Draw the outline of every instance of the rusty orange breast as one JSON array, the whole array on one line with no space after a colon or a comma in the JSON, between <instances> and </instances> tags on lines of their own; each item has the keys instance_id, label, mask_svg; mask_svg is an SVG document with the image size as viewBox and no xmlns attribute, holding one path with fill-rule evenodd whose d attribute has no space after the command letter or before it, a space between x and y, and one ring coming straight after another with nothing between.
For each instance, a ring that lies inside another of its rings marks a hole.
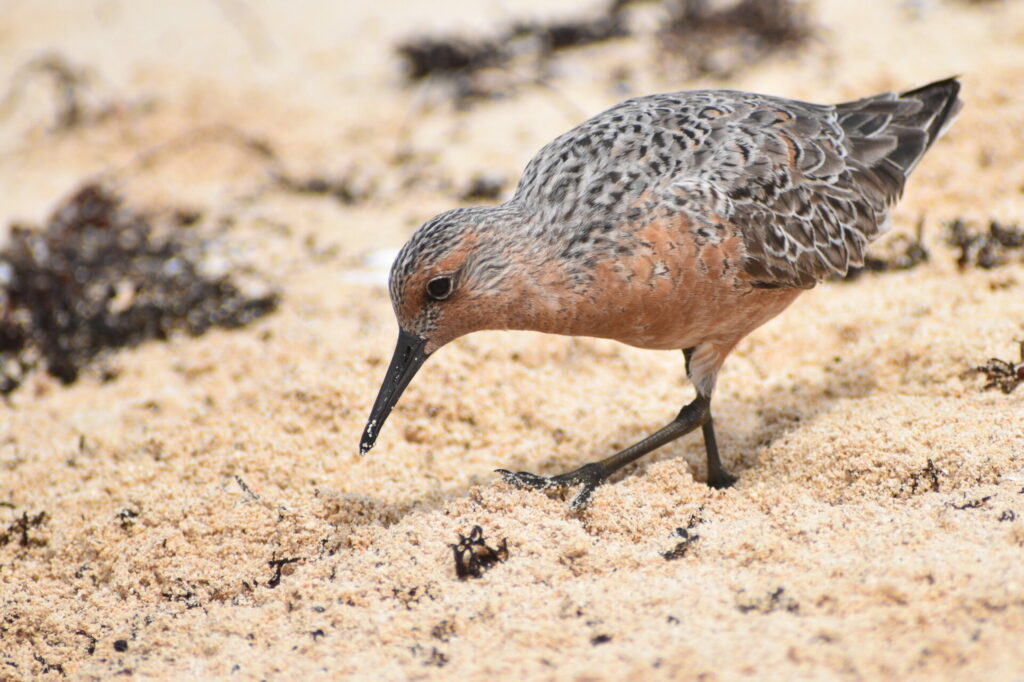
<instances>
[{"instance_id":1,"label":"rusty orange breast","mask_svg":"<svg viewBox=\"0 0 1024 682\"><path fill-rule=\"evenodd\" d=\"M626 252L598 260L586 285L564 296L552 296L552 290L571 291L562 282L570 279L566 273L574 264L555 260L545 267L543 281L537 281L537 295L530 298L546 298L546 304L533 310L533 330L615 339L634 346L655 349L677 349L705 343L732 347L739 339L779 313L799 294L799 290L753 288L742 266L745 253L741 235L726 225L710 237L697 233L686 219L677 216L655 219L633 233Z\"/></svg>"}]
</instances>

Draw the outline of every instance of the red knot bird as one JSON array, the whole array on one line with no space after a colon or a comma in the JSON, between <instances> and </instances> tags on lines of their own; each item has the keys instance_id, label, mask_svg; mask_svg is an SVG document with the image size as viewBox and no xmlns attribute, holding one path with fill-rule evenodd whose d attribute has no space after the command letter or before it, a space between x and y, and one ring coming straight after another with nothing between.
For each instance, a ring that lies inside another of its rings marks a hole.
<instances>
[{"instance_id":1,"label":"red knot bird","mask_svg":"<svg viewBox=\"0 0 1024 682\"><path fill-rule=\"evenodd\" d=\"M512 199L498 206L451 209L422 225L401 250L391 268L389 290L399 327L398 342L361 440L360 453L370 450L393 407L426 358L448 342L476 330L525 330L613 339L644 349L681 349L697 396L666 426L618 453L557 476L497 470L512 485L536 488L581 486L571 505L578 510L613 472L666 443L701 427L707 455L708 485L727 488L737 480L720 463L711 410L712 395L723 360L743 337L784 310L798 295L822 279L862 265L867 245L888 228L888 211L900 197L909 174L962 108L955 77L902 93L891 92L830 106L738 91L706 90L654 95L627 100L551 141L527 164Z\"/></svg>"}]
</instances>

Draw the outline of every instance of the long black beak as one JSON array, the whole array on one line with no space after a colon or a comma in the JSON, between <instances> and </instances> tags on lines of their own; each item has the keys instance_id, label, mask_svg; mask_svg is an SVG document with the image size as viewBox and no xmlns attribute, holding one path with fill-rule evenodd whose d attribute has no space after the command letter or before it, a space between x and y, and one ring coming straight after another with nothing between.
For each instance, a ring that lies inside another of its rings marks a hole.
<instances>
[{"instance_id":1,"label":"long black beak","mask_svg":"<svg viewBox=\"0 0 1024 682\"><path fill-rule=\"evenodd\" d=\"M396 348L361 439L360 446L360 455L365 454L373 447L382 426L405 389L429 355L422 351L427 341L400 329Z\"/></svg>"}]
</instances>

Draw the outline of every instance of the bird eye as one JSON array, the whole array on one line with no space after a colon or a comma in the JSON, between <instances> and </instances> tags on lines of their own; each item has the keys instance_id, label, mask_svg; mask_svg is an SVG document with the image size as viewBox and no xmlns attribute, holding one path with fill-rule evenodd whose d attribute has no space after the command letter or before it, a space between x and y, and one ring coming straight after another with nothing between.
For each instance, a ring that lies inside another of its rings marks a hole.
<instances>
[{"instance_id":1,"label":"bird eye","mask_svg":"<svg viewBox=\"0 0 1024 682\"><path fill-rule=\"evenodd\" d=\"M452 292L452 282L450 277L446 276L440 276L429 281L426 288L428 296L435 300L443 300L450 296Z\"/></svg>"}]
</instances>

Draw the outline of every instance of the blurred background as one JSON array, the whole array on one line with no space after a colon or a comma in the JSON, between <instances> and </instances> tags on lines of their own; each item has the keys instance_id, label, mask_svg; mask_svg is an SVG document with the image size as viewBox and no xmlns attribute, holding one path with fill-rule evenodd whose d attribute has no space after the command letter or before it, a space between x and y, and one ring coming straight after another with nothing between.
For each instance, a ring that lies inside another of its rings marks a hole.
<instances>
[{"instance_id":1,"label":"blurred background","mask_svg":"<svg viewBox=\"0 0 1024 682\"><path fill-rule=\"evenodd\" d=\"M465 203L494 203L510 196L525 161L551 137L624 98L661 91L707 87L744 89L827 103L964 74L966 101L1020 104L1012 73L1021 56L1022 3L978 0L831 0L570 0L563 2L291 2L228 0L158 2L5 0L0 25L0 219L5 227L43 224L61 202L94 181L141 207L158 208L188 229L189 243L165 249L164 258L206 240L193 274L224 276L230 270L288 268L304 272L308 257L347 273L345 281L380 287L393 253L417 225L436 212ZM944 201L932 218L1008 219L1019 214L1020 161L991 137L968 142L974 182L989 182L994 191L983 212L971 192L932 177L912 181L917 208ZM144 315L101 323L119 328L110 338L68 342L89 347L82 355L180 329L243 324L252 316L227 314L190 323ZM229 301L174 303L173 283L154 284L158 307L219 309L228 304L261 314L273 308L284 281L280 272ZM93 293L93 315L112 315L104 301L118 298L116 270ZM907 240L925 211L913 207L895 217ZM141 283L119 289L122 309L136 305ZM1013 136L1020 116L1008 115L1000 135ZM991 110L986 125L998 132L1003 116ZM963 133L981 106L969 106ZM24 306L50 305L41 293ZM67 347L49 351L50 365ZM23 329L4 333L9 337L32 335ZM108 264L94 263L92 279Z\"/></svg>"},{"instance_id":2,"label":"blurred background","mask_svg":"<svg viewBox=\"0 0 1024 682\"><path fill-rule=\"evenodd\" d=\"M958 73L976 79L1007 62L1019 43L1020 3L991 0L869 0L852 4L841 0L717 0L512 2L288 2L236 0L186 0L174 3L87 0L80 2L5 0L0 27L0 67L5 86L0 103L0 148L4 186L7 216L41 220L45 205L86 173L115 168L142 152L199 129L219 125L268 144L288 171L303 177L320 173L350 183L349 194L339 193L353 211L446 193L448 204L470 189L472 177L488 175L489 194L508 195L518 171L542 142L627 96L698 87L730 87L826 102L919 84ZM212 135L158 159L145 174L169 175L179 198L209 199L244 192L265 168L262 159ZM357 212L347 223L359 226L363 217Z\"/></svg>"},{"instance_id":3,"label":"blurred background","mask_svg":"<svg viewBox=\"0 0 1024 682\"><path fill-rule=\"evenodd\" d=\"M564 679L737 678L1020 679L1024 456L1018 341L1024 336L1024 7L1020 0L374 0L0 0L0 677L110 677L124 672L179 679L298 677ZM826 103L962 76L963 115L916 169L886 236L851 282L825 282L738 345L719 379L715 414L724 461L742 480L731 492L708 491L700 438L680 439L629 468L578 517L559 499L497 483L495 467L555 473L646 436L691 396L678 353L653 353L598 340L491 331L460 339L432 357L395 410L371 455L360 459L356 445L394 344L395 324L385 284L391 258L418 225L442 210L509 198L525 163L551 138L630 96L692 88L734 88ZM508 538L509 560L479 581L457 581L450 544L479 524L493 546Z\"/></svg>"}]
</instances>

